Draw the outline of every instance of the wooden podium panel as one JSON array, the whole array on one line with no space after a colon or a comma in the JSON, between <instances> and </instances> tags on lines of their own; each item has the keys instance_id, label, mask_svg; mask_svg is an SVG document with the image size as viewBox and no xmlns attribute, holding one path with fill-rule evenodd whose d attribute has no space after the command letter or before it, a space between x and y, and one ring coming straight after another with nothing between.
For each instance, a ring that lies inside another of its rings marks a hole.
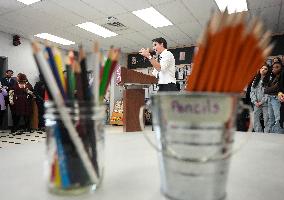
<instances>
[{"instance_id":1,"label":"wooden podium panel","mask_svg":"<svg viewBox=\"0 0 284 200\"><path fill-rule=\"evenodd\" d=\"M139 113L140 107L144 105L145 103L145 90L142 88L146 88L148 87L152 84L156 84L158 81L155 77L150 75L146 75L140 72L121 67L122 68L118 69L117 74L119 74L119 77L117 77L118 82L116 82L120 85L124 86L123 99L123 105L124 103L123 110L123 119L124 131L126 132L130 132L141 131L141 128L139 122Z\"/></svg>"},{"instance_id":2,"label":"wooden podium panel","mask_svg":"<svg viewBox=\"0 0 284 200\"><path fill-rule=\"evenodd\" d=\"M145 97L145 90L143 89L126 89L123 94L124 104L123 110L124 118L124 126L123 128L125 132L130 132L141 131L141 129L139 121L139 113L140 107L144 105Z\"/></svg>"}]
</instances>

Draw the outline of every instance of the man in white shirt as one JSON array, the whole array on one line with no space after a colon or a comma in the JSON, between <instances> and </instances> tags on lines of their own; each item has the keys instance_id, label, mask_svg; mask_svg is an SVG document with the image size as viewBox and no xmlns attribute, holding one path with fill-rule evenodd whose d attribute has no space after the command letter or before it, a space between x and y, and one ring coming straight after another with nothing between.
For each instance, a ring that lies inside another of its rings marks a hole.
<instances>
[{"instance_id":1,"label":"man in white shirt","mask_svg":"<svg viewBox=\"0 0 284 200\"><path fill-rule=\"evenodd\" d=\"M153 49L160 58L160 62L159 62L153 58L149 52L149 49L146 49L142 48L139 52L139 54L143 55L144 57L148 58L154 69L152 73L156 78L159 78L158 85L159 83L159 91L178 91L177 86L176 88L175 67L175 60L173 54L169 51L167 49L167 43L165 39L160 37L152 40L153 44Z\"/></svg>"}]
</instances>

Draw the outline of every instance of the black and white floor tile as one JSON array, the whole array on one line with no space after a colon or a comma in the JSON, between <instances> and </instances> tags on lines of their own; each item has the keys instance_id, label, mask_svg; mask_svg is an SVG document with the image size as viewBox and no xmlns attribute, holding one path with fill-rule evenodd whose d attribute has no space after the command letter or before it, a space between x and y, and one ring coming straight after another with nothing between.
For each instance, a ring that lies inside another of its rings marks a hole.
<instances>
[{"instance_id":1,"label":"black and white floor tile","mask_svg":"<svg viewBox=\"0 0 284 200\"><path fill-rule=\"evenodd\" d=\"M24 132L16 134L14 134L10 133L10 130L6 130L8 131L0 131L0 149L3 148L8 147L12 145L18 145L28 143L42 142L45 141L46 137L46 133L42 131Z\"/></svg>"}]
</instances>

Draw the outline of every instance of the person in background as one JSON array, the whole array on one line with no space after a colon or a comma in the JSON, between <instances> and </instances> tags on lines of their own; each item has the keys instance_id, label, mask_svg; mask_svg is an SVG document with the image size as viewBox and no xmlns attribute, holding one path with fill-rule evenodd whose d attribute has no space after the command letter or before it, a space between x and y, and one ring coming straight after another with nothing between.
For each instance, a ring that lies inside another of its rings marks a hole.
<instances>
[{"instance_id":1,"label":"person in background","mask_svg":"<svg viewBox=\"0 0 284 200\"><path fill-rule=\"evenodd\" d=\"M44 104L45 90L45 86L43 78L43 77L40 73L39 77L39 81L37 82L36 83L34 87L34 94L36 98L36 102L38 110L38 126L39 130L43 130L45 126L44 115Z\"/></svg>"},{"instance_id":2,"label":"person in background","mask_svg":"<svg viewBox=\"0 0 284 200\"><path fill-rule=\"evenodd\" d=\"M282 61L280 57L274 57L272 63L272 64L277 62L282 63Z\"/></svg>"},{"instance_id":3,"label":"person in background","mask_svg":"<svg viewBox=\"0 0 284 200\"><path fill-rule=\"evenodd\" d=\"M279 87L278 100L279 100L281 104L280 111L280 125L282 129L280 133L284 134L284 71L283 69L280 76Z\"/></svg>"},{"instance_id":4,"label":"person in background","mask_svg":"<svg viewBox=\"0 0 284 200\"><path fill-rule=\"evenodd\" d=\"M268 112L267 95L263 93L266 86L267 86L269 81L269 77L268 66L264 65L262 67L257 74L252 84L250 95L251 101L254 107L253 112L254 122L253 127L255 132L263 132L263 128L261 124L261 115L263 116L264 126L264 132L268 132L268 128L267 124L268 120Z\"/></svg>"},{"instance_id":5,"label":"person in background","mask_svg":"<svg viewBox=\"0 0 284 200\"><path fill-rule=\"evenodd\" d=\"M1 83L2 87L6 87L5 88L7 91L8 93L8 90L16 84L16 80L12 78L13 74L13 71L9 69L10 70L7 70L4 78L2 78Z\"/></svg>"},{"instance_id":6,"label":"person in background","mask_svg":"<svg viewBox=\"0 0 284 200\"><path fill-rule=\"evenodd\" d=\"M7 92L9 95L9 90L18 82L13 78L12 77L14 73L11 69L7 69L9 70L6 70L5 77L4 76L1 80L2 89L3 87ZM8 107L10 107L9 103L9 99L7 94L4 99L5 99L5 105L7 109L5 110L3 118L4 118L3 120L6 121L7 120L4 120L6 118L8 121L8 111L9 111ZM8 125L8 122L4 122L6 123L4 126L6 129Z\"/></svg>"},{"instance_id":7,"label":"person in background","mask_svg":"<svg viewBox=\"0 0 284 200\"><path fill-rule=\"evenodd\" d=\"M280 133L281 128L280 123L280 105L281 107L280 101L279 101L277 96L280 90L280 83L279 85L281 71L283 70L282 63L278 62L274 62L272 66L273 79L269 82L268 86L264 91L265 94L268 94L268 113L269 117L268 126L268 132L271 133Z\"/></svg>"},{"instance_id":8,"label":"person in background","mask_svg":"<svg viewBox=\"0 0 284 200\"><path fill-rule=\"evenodd\" d=\"M176 84L175 71L176 71L175 66L175 59L173 55L170 51L167 50L167 42L164 38L160 37L152 40L153 50L157 53L159 62L150 55L149 49L146 49L142 48L139 52L139 54L149 59L150 62L154 68L153 72L151 73L157 78L158 78L159 91L178 91Z\"/></svg>"},{"instance_id":9,"label":"person in background","mask_svg":"<svg viewBox=\"0 0 284 200\"><path fill-rule=\"evenodd\" d=\"M3 120L5 113L6 108L5 97L7 96L7 92L5 88L1 86L3 85L0 82L0 107L1 105L0 112L0 129L3 129Z\"/></svg>"},{"instance_id":10,"label":"person in background","mask_svg":"<svg viewBox=\"0 0 284 200\"><path fill-rule=\"evenodd\" d=\"M26 75L20 72L17 76L17 84L16 84L10 89L9 94L9 101L11 108L13 123L13 127L11 131L13 133L18 131L19 129L20 122L21 118L23 118L25 125L25 129L31 132L30 123L32 112L32 99L36 97L35 96L32 91L33 89L31 85L28 81Z\"/></svg>"}]
</instances>

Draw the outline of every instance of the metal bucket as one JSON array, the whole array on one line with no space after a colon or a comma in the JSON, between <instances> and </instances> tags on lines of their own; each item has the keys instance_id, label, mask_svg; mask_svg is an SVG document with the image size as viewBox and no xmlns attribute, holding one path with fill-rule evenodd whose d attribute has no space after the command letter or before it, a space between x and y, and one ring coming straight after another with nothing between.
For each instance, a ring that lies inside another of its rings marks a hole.
<instances>
[{"instance_id":1,"label":"metal bucket","mask_svg":"<svg viewBox=\"0 0 284 200\"><path fill-rule=\"evenodd\" d=\"M238 100L238 95L234 94L202 93L168 93L159 93L151 97L151 107L153 115L153 123L157 140L157 145L153 145L158 151L161 181L161 189L163 194L170 199L185 200L220 200L226 198L226 186L234 135L235 119ZM141 127L143 121L141 116Z\"/></svg>"}]
</instances>

